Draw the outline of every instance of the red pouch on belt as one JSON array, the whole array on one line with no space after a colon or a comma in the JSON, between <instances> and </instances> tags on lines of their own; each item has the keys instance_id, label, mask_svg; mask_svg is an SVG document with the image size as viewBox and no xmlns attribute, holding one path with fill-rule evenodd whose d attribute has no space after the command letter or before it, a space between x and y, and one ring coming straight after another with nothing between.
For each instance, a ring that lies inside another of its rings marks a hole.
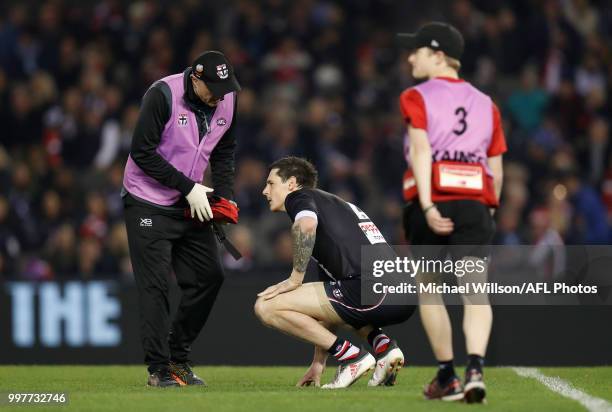
<instances>
[{"instance_id":1,"label":"red pouch on belt","mask_svg":"<svg viewBox=\"0 0 612 412\"><path fill-rule=\"evenodd\" d=\"M476 163L470 164L458 162L443 161L433 163L432 168L433 186L436 191L443 193L448 193L472 195L481 195L485 190L486 171L482 165Z\"/></svg>"},{"instance_id":2,"label":"red pouch on belt","mask_svg":"<svg viewBox=\"0 0 612 412\"><path fill-rule=\"evenodd\" d=\"M239 208L232 202L227 199L217 195L209 195L208 197L211 208L213 215L213 220L217 222L223 223L227 223L238 224L238 216Z\"/></svg>"}]
</instances>

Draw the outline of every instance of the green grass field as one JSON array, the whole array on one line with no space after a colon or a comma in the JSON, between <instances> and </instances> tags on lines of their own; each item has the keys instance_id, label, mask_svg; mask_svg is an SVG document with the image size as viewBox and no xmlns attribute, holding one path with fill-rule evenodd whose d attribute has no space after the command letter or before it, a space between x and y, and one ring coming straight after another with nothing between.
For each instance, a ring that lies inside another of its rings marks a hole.
<instances>
[{"instance_id":1,"label":"green grass field","mask_svg":"<svg viewBox=\"0 0 612 412\"><path fill-rule=\"evenodd\" d=\"M463 411L469 408L491 411L565 411L588 410L577 402L563 397L533 379L520 377L510 368L487 368L485 377L488 388L488 404L483 406L422 400L421 388L432 376L434 368L409 367L402 370L395 387L367 388L365 377L347 390L328 391L315 388L299 388L292 387L302 375L306 368L287 367L196 367L195 371L208 382L209 388L194 387L162 389L145 387L146 371L142 366L0 366L0 392L68 392L69 406L34 407L38 410L121 411L127 412L146 411L181 412L188 411L253 411L257 412L280 411L420 411ZM589 395L612 402L612 367L592 368L542 368L541 372L549 376L558 376ZM5 402L0 409L13 410L29 408L33 406L7 406ZM332 379L334 370L330 366L325 374L324 383Z\"/></svg>"}]
</instances>

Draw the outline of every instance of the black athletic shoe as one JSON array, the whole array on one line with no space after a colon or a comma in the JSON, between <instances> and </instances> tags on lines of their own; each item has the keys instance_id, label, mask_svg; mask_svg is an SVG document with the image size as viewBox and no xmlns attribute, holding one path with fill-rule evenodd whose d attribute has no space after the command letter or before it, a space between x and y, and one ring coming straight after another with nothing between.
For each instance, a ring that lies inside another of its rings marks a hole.
<instances>
[{"instance_id":1,"label":"black athletic shoe","mask_svg":"<svg viewBox=\"0 0 612 412\"><path fill-rule=\"evenodd\" d=\"M205 382L200 378L194 374L190 366L186 363L178 363L170 362L170 372L172 376L178 384L182 386L189 385L199 385L206 386Z\"/></svg>"},{"instance_id":2,"label":"black athletic shoe","mask_svg":"<svg viewBox=\"0 0 612 412\"><path fill-rule=\"evenodd\" d=\"M177 387L181 385L177 382L170 373L170 371L166 368L162 369L159 369L149 374L147 385L154 387Z\"/></svg>"},{"instance_id":3,"label":"black athletic shoe","mask_svg":"<svg viewBox=\"0 0 612 412\"><path fill-rule=\"evenodd\" d=\"M444 385L440 385L436 376L425 388L423 393L426 399L431 400L436 399L446 401L458 401L463 399L464 395L461 383L457 376L452 376Z\"/></svg>"},{"instance_id":4,"label":"black athletic shoe","mask_svg":"<svg viewBox=\"0 0 612 412\"><path fill-rule=\"evenodd\" d=\"M475 369L471 369L466 371L465 383L464 388L464 398L467 403L483 403L485 400L486 392L486 388L483 379L482 373Z\"/></svg>"}]
</instances>

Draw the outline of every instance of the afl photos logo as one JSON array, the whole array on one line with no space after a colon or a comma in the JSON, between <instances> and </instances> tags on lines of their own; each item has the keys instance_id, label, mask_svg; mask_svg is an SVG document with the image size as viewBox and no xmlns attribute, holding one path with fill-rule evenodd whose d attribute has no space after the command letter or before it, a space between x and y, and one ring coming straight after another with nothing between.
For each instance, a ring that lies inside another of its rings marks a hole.
<instances>
[{"instance_id":1,"label":"afl photos logo","mask_svg":"<svg viewBox=\"0 0 612 412\"><path fill-rule=\"evenodd\" d=\"M216 121L218 122L216 122L218 126L224 126L228 123L227 122L225 118L221 118Z\"/></svg>"},{"instance_id":2,"label":"afl photos logo","mask_svg":"<svg viewBox=\"0 0 612 412\"><path fill-rule=\"evenodd\" d=\"M226 64L216 65L217 72L216 72L218 76L220 79L224 79L228 78L229 72L229 71L227 68Z\"/></svg>"}]
</instances>

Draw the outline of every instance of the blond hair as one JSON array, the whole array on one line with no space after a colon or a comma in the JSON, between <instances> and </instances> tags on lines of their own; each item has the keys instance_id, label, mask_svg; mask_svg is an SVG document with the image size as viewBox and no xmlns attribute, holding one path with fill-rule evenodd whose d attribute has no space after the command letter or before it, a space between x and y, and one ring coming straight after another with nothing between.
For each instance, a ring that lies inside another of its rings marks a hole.
<instances>
[{"instance_id":1,"label":"blond hair","mask_svg":"<svg viewBox=\"0 0 612 412\"><path fill-rule=\"evenodd\" d=\"M461 67L461 63L460 61L456 59L445 55L445 60L447 65L453 69L457 71L459 71Z\"/></svg>"},{"instance_id":2,"label":"blond hair","mask_svg":"<svg viewBox=\"0 0 612 412\"><path fill-rule=\"evenodd\" d=\"M447 65L448 66L453 69L457 71L459 71L461 67L461 62L458 60L454 58L450 57L445 54L444 59ZM427 51L428 49L430 55L436 53L437 51L428 47L427 46Z\"/></svg>"}]
</instances>

